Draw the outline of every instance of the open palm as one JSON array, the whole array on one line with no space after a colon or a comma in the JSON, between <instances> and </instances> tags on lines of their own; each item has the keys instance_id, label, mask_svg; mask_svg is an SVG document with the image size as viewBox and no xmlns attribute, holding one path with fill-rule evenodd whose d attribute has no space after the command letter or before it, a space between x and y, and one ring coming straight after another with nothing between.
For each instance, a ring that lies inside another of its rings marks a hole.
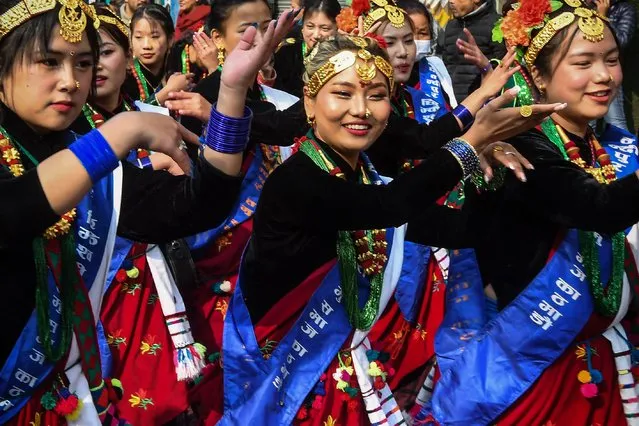
<instances>
[{"instance_id":1,"label":"open palm","mask_svg":"<svg viewBox=\"0 0 639 426\"><path fill-rule=\"evenodd\" d=\"M240 41L230 54L226 58L222 72L221 78L221 82L228 87L249 87L254 83L257 73L270 57L280 42L290 29L293 21L295 11L291 10L282 14L279 18L276 25L274 20L270 23L266 31L262 34L253 26L248 27L244 32Z\"/></svg>"}]
</instances>

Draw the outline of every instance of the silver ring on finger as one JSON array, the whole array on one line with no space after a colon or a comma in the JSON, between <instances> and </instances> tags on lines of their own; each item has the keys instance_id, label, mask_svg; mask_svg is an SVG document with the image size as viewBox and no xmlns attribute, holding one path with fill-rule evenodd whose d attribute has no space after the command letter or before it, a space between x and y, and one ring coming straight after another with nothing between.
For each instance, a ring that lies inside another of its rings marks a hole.
<instances>
[{"instance_id":1,"label":"silver ring on finger","mask_svg":"<svg viewBox=\"0 0 639 426\"><path fill-rule=\"evenodd\" d=\"M511 151L505 151L504 154L507 155L511 155L515 156L515 153Z\"/></svg>"}]
</instances>

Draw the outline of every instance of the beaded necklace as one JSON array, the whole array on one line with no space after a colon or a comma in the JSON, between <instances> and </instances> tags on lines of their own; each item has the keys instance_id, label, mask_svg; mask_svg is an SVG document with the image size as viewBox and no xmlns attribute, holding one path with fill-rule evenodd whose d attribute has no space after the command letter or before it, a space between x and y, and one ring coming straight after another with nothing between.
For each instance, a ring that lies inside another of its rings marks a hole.
<instances>
[{"instance_id":1,"label":"beaded necklace","mask_svg":"<svg viewBox=\"0 0 639 426\"><path fill-rule=\"evenodd\" d=\"M77 212L74 207L72 210L64 214L58 222L45 230L42 236L36 237L32 243L36 276L36 314L38 334L47 359L53 362L60 360L69 347L72 337L73 315L73 307L75 300L75 288L79 279L77 274L75 256L75 243L73 235L70 231ZM46 259L45 244L55 244L55 240L59 240L61 253L60 279L61 321L60 343L55 347L51 337L49 309L48 268ZM15 178L21 176L26 172L21 159L20 151L27 156L35 167L40 163L0 126L0 164L7 168Z\"/></svg>"},{"instance_id":2,"label":"beaded necklace","mask_svg":"<svg viewBox=\"0 0 639 426\"><path fill-rule=\"evenodd\" d=\"M130 70L137 83L138 89L140 96L140 101L144 102L149 99L150 99L153 94L157 88L152 87L152 86L143 73L140 62L137 58L134 57L132 67L131 65ZM153 93L150 92L149 87L150 85L153 90Z\"/></svg>"},{"instance_id":3,"label":"beaded necklace","mask_svg":"<svg viewBox=\"0 0 639 426\"><path fill-rule=\"evenodd\" d=\"M340 267L340 274L345 306L351 325L359 330L366 330L370 328L378 315L379 305L383 283L383 275L387 260L387 245L385 228L374 230L339 231L337 241L337 255ZM314 135L310 131L301 142L300 149L321 169L336 177L344 178L343 172L324 152L314 139ZM370 284L370 291L368 299L362 309L359 308L358 291L358 266L363 274L369 278ZM377 175L370 161L366 160L358 164L359 183L381 185L381 180L370 181L369 176Z\"/></svg>"},{"instance_id":4,"label":"beaded necklace","mask_svg":"<svg viewBox=\"0 0 639 426\"><path fill-rule=\"evenodd\" d=\"M608 285L605 290L601 282L601 275L599 254L594 233L589 231L579 231L580 241L580 250L584 260L584 264L589 281L589 285L594 301L595 309L600 313L606 316L616 316L620 306L623 281L625 254L625 236L624 232L615 233L612 237L612 245L613 257L611 277ZM569 139L561 127L550 120L546 120L541 126L543 131L560 150L565 158L578 166L591 175L601 184L608 184L616 180L616 175L608 154L595 138L594 134L591 134L590 141L594 158L593 165L598 163L599 167L591 167L581 157L579 147Z\"/></svg>"},{"instance_id":5,"label":"beaded necklace","mask_svg":"<svg viewBox=\"0 0 639 426\"><path fill-rule=\"evenodd\" d=\"M183 50L181 54L181 58L182 72L184 74L189 74L190 72L190 62L188 52L188 45L186 45Z\"/></svg>"},{"instance_id":6,"label":"beaded necklace","mask_svg":"<svg viewBox=\"0 0 639 426\"><path fill-rule=\"evenodd\" d=\"M415 115L413 107L409 101L406 97L406 91L405 86L402 82L398 88L397 98L402 109L402 111L395 105L395 101L390 103L394 113L402 117L406 117L408 118L415 119Z\"/></svg>"},{"instance_id":7,"label":"beaded necklace","mask_svg":"<svg viewBox=\"0 0 639 426\"><path fill-rule=\"evenodd\" d=\"M301 45L302 53L302 57L303 59L306 58L307 54L307 45L305 41L302 41Z\"/></svg>"}]
</instances>

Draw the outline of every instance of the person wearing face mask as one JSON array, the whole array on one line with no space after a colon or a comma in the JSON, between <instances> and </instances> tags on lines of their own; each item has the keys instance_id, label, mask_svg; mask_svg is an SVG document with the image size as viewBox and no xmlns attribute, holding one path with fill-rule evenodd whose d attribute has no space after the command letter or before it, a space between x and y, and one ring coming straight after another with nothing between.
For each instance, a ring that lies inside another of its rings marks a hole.
<instances>
[{"instance_id":1,"label":"person wearing face mask","mask_svg":"<svg viewBox=\"0 0 639 426\"><path fill-rule=\"evenodd\" d=\"M451 78L441 58L435 55L435 44L437 40L437 23L433 20L432 16L425 6L417 0L398 0L398 6L405 10L413 23L415 42L417 49L416 58L417 66L414 66L407 84L430 95L430 98L434 100L432 107L442 109L449 110L457 106L457 101L454 94ZM437 92L441 92L443 96L438 96Z\"/></svg>"},{"instance_id":2,"label":"person wearing face mask","mask_svg":"<svg viewBox=\"0 0 639 426\"><path fill-rule=\"evenodd\" d=\"M299 98L303 95L302 90L303 86L302 77L304 66L303 61L318 40L335 35L337 31L336 18L340 12L341 6L337 0L307 0L304 5L304 13L302 21L301 40L290 39L276 52L274 66L277 75L274 87L289 93Z\"/></svg>"}]
</instances>

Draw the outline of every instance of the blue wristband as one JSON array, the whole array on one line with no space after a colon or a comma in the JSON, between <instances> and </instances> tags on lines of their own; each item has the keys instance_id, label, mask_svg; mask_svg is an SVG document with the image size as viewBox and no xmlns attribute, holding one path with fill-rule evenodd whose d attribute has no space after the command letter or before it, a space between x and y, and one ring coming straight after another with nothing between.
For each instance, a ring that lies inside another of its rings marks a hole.
<instances>
[{"instance_id":1,"label":"blue wristband","mask_svg":"<svg viewBox=\"0 0 639 426\"><path fill-rule=\"evenodd\" d=\"M461 121L462 125L462 130L467 130L471 126L474 121L474 117L464 105L460 104L453 109L452 113Z\"/></svg>"},{"instance_id":2,"label":"blue wristband","mask_svg":"<svg viewBox=\"0 0 639 426\"><path fill-rule=\"evenodd\" d=\"M244 117L240 118L233 118L225 116L217 111L216 105L214 105L211 112L206 134L206 145L210 148L218 152L232 154L238 153L244 151L248 143L250 133L252 117L252 111L245 106Z\"/></svg>"},{"instance_id":3,"label":"blue wristband","mask_svg":"<svg viewBox=\"0 0 639 426\"><path fill-rule=\"evenodd\" d=\"M149 156L145 156L147 157L138 158L137 163L138 163L138 167L142 169L153 169L153 166L151 160Z\"/></svg>"},{"instance_id":4,"label":"blue wristband","mask_svg":"<svg viewBox=\"0 0 639 426\"><path fill-rule=\"evenodd\" d=\"M104 177L110 174L114 169L118 167L119 160L103 135L96 129L90 132L70 145L68 148L78 158L89 175L94 184Z\"/></svg>"}]
</instances>

